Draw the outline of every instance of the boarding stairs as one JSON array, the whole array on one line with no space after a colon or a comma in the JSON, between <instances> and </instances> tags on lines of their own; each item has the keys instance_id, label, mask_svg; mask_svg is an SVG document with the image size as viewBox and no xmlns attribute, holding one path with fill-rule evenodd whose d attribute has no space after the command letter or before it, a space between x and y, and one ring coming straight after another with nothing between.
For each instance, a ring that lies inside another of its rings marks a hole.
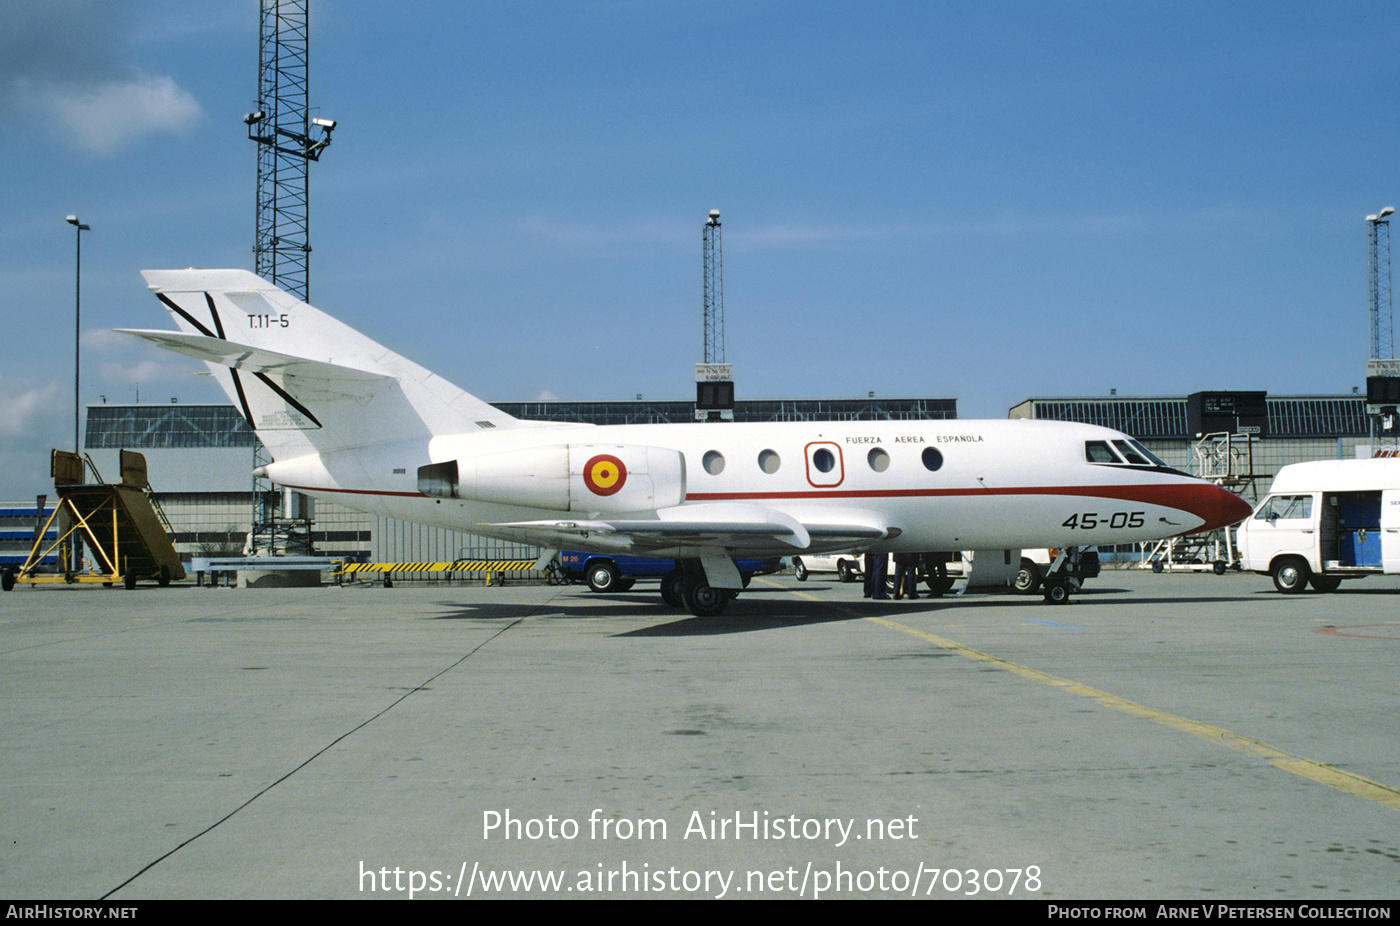
<instances>
[{"instance_id":1,"label":"boarding stairs","mask_svg":"<svg viewBox=\"0 0 1400 926\"><path fill-rule=\"evenodd\" d=\"M104 484L89 458L54 449L51 468L59 503L38 537L24 565L15 573L5 572L4 585L7 591L17 582L36 584L43 582L99 582L106 585L120 583L131 589L141 580L154 581L163 586L186 575L172 541L170 525L152 495L142 454L121 450L122 483ZM82 572L75 561L79 543L85 543L90 553L90 567ZM40 572L44 559L58 553L59 569L57 574ZM56 541L48 532L56 520L58 528ZM89 470L96 481L86 480Z\"/></svg>"},{"instance_id":2,"label":"boarding stairs","mask_svg":"<svg viewBox=\"0 0 1400 926\"><path fill-rule=\"evenodd\" d=\"M1212 571L1221 575L1228 569L1238 569L1240 561L1233 527L1224 527L1213 531L1165 539L1144 547L1140 568L1151 568L1155 573L1170 570L1193 571ZM1201 436L1193 446L1191 474L1227 489L1253 502L1257 500L1257 475L1254 470L1252 455L1254 434L1221 432Z\"/></svg>"}]
</instances>

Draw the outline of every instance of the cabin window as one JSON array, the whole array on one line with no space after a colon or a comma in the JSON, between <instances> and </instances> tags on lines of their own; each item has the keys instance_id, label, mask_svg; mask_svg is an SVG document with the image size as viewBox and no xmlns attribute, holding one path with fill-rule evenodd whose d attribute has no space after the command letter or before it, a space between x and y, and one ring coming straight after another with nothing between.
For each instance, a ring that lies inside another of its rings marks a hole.
<instances>
[{"instance_id":1,"label":"cabin window","mask_svg":"<svg viewBox=\"0 0 1400 926\"><path fill-rule=\"evenodd\" d=\"M1258 520L1276 520L1311 519L1313 497L1310 493L1306 495L1288 495L1272 496L1266 500L1254 517Z\"/></svg>"},{"instance_id":2,"label":"cabin window","mask_svg":"<svg viewBox=\"0 0 1400 926\"><path fill-rule=\"evenodd\" d=\"M806 477L811 486L821 488L830 488L840 485L844 480L843 462L839 445L828 441L808 443L804 449L806 465Z\"/></svg>"},{"instance_id":3,"label":"cabin window","mask_svg":"<svg viewBox=\"0 0 1400 926\"><path fill-rule=\"evenodd\" d=\"M725 458L719 451L712 450L705 453L702 459L702 465L705 471L711 475L719 475L725 469Z\"/></svg>"},{"instance_id":4,"label":"cabin window","mask_svg":"<svg viewBox=\"0 0 1400 926\"><path fill-rule=\"evenodd\" d=\"M930 471L936 471L940 469L943 464L943 457L940 451L932 447L928 447L922 453L921 457L923 465Z\"/></svg>"},{"instance_id":5,"label":"cabin window","mask_svg":"<svg viewBox=\"0 0 1400 926\"><path fill-rule=\"evenodd\" d=\"M890 459L888 453L883 449L878 447L871 450L868 455L868 463L871 469L876 472L883 472L887 470L890 463Z\"/></svg>"},{"instance_id":6,"label":"cabin window","mask_svg":"<svg viewBox=\"0 0 1400 926\"><path fill-rule=\"evenodd\" d=\"M774 474L779 470L781 463L780 455L775 451L770 449L764 449L758 456L758 463L761 470L768 474Z\"/></svg>"}]
</instances>

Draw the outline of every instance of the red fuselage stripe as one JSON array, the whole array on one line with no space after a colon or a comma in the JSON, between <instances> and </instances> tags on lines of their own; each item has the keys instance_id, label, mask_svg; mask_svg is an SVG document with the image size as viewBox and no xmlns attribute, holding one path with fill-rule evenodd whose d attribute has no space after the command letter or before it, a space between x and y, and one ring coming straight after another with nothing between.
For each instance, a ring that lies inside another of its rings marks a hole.
<instances>
[{"instance_id":1,"label":"red fuselage stripe","mask_svg":"<svg viewBox=\"0 0 1400 926\"><path fill-rule=\"evenodd\" d=\"M1216 491L1215 486L1182 484L1147 486L1065 486L933 489L838 491L808 490L784 492L735 492L687 493L686 501L750 501L836 499L923 498L984 496L1057 496L1101 498L1115 500L1144 502L1157 504L1209 499ZM412 498L428 498L424 493L412 492L286 485L296 491Z\"/></svg>"},{"instance_id":2,"label":"red fuselage stripe","mask_svg":"<svg viewBox=\"0 0 1400 926\"><path fill-rule=\"evenodd\" d=\"M1148 486L1059 486L935 489L834 491L809 490L788 492L687 493L686 501L748 501L826 499L925 498L991 496L1055 496L1100 498L1114 500L1145 502L1157 504L1196 500L1213 497L1215 490L1214 486L1183 484Z\"/></svg>"}]
</instances>

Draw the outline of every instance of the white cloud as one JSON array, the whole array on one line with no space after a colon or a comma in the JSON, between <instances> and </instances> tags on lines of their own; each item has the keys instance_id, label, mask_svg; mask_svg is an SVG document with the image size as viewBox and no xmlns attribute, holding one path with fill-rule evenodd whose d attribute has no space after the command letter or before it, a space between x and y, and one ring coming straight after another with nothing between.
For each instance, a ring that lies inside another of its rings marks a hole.
<instances>
[{"instance_id":1,"label":"white cloud","mask_svg":"<svg viewBox=\"0 0 1400 926\"><path fill-rule=\"evenodd\" d=\"M203 114L198 102L169 77L143 76L132 80L111 80L85 88L48 87L31 95L32 102L46 109L50 118L62 132L81 148L94 154L107 155L128 147L150 134L181 133L190 130Z\"/></svg>"},{"instance_id":2,"label":"white cloud","mask_svg":"<svg viewBox=\"0 0 1400 926\"><path fill-rule=\"evenodd\" d=\"M50 449L56 447L71 448L73 439L72 392L65 393L60 384L0 378L0 500L32 500L37 493L53 493L49 465Z\"/></svg>"},{"instance_id":3,"label":"white cloud","mask_svg":"<svg viewBox=\"0 0 1400 926\"><path fill-rule=\"evenodd\" d=\"M41 425L51 425L56 401L58 396L58 386L55 382L39 386L24 384L0 383L0 435L11 437L32 434L41 429Z\"/></svg>"},{"instance_id":4,"label":"white cloud","mask_svg":"<svg viewBox=\"0 0 1400 926\"><path fill-rule=\"evenodd\" d=\"M99 364L99 374L102 381L109 381L114 383L140 386L147 383L154 383L162 379L174 378L185 371L190 364L176 364L162 363L152 360L146 360L133 364L128 364L111 362Z\"/></svg>"}]
</instances>

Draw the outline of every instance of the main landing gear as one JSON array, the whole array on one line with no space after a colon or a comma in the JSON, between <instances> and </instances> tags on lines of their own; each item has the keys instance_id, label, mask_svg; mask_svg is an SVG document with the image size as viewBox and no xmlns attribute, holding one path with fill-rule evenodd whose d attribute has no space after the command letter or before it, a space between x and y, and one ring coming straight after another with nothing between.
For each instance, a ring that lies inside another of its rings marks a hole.
<instances>
[{"instance_id":1,"label":"main landing gear","mask_svg":"<svg viewBox=\"0 0 1400 926\"><path fill-rule=\"evenodd\" d=\"M738 595L738 590L715 588L709 585L703 569L697 564L682 566L661 578L661 594L666 603L673 607L683 607L696 617L714 617L722 613L732 599Z\"/></svg>"}]
</instances>

